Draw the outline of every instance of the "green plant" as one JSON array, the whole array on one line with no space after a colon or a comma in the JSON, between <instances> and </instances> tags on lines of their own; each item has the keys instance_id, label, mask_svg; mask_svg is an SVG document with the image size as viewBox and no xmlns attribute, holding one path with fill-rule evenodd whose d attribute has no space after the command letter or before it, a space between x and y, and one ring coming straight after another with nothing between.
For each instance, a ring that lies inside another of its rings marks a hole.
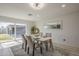
<instances>
[{"instance_id":1,"label":"green plant","mask_svg":"<svg viewBox=\"0 0 79 59\"><path fill-rule=\"evenodd\" d=\"M40 29L35 26L32 26L31 30L31 34L37 34L41 31L38 30Z\"/></svg>"}]
</instances>

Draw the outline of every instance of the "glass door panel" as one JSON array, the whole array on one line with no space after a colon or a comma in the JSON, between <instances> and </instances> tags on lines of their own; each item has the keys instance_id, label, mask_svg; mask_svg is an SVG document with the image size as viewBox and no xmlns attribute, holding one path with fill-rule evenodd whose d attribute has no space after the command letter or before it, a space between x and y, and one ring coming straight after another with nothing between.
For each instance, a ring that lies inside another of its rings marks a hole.
<instances>
[{"instance_id":1,"label":"glass door panel","mask_svg":"<svg viewBox=\"0 0 79 59\"><path fill-rule=\"evenodd\" d=\"M13 40L14 38L14 31L15 27L14 29L14 23L12 23L0 22L0 42L4 42Z\"/></svg>"},{"instance_id":2,"label":"glass door panel","mask_svg":"<svg viewBox=\"0 0 79 59\"><path fill-rule=\"evenodd\" d=\"M14 40L21 39L22 38L22 34L26 34L26 24L22 24L14 23L4 22L0 22L0 42L5 42Z\"/></svg>"},{"instance_id":3,"label":"glass door panel","mask_svg":"<svg viewBox=\"0 0 79 59\"><path fill-rule=\"evenodd\" d=\"M16 39L21 39L22 38L22 34L25 34L26 32L26 25L24 24L16 24Z\"/></svg>"}]
</instances>

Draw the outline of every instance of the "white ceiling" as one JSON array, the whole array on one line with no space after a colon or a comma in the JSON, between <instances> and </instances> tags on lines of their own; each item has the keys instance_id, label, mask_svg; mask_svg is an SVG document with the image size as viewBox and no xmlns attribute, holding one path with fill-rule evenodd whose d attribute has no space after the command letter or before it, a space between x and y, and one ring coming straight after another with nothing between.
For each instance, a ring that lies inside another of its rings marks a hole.
<instances>
[{"instance_id":1,"label":"white ceiling","mask_svg":"<svg viewBox=\"0 0 79 59\"><path fill-rule=\"evenodd\" d=\"M45 20L45 19L52 19L52 18L56 18L64 15L66 15L74 12L79 12L79 4L76 3L75 4L70 3L70 4L67 4L65 3L66 4L66 7L63 8L61 7L62 4L61 3L56 4L56 3L45 3L45 5L44 8L41 9L40 10L36 10L32 8L28 3L10 3L8 4L8 3L0 3L0 16L7 16L7 17L17 18L17 19L30 20L31 21L41 20L44 19ZM32 14L32 16L28 16L28 14ZM63 3L63 4L65 4ZM38 15L38 16L37 16Z\"/></svg>"}]
</instances>

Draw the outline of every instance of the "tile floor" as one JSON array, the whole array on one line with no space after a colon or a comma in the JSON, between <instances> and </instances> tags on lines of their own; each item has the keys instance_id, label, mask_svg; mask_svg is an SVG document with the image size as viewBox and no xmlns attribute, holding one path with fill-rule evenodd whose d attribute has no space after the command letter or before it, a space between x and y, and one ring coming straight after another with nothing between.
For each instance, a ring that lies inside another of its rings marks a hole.
<instances>
[{"instance_id":1,"label":"tile floor","mask_svg":"<svg viewBox=\"0 0 79 59\"><path fill-rule=\"evenodd\" d=\"M0 43L0 56L13 56L13 53L12 53L10 48L8 47L14 46L22 43L20 42L22 41L12 41L10 42Z\"/></svg>"},{"instance_id":2,"label":"tile floor","mask_svg":"<svg viewBox=\"0 0 79 59\"><path fill-rule=\"evenodd\" d=\"M18 41L13 41L4 43L0 43L0 56L13 56L13 54L10 48L8 47L10 47L21 44L23 42L20 40ZM75 50L73 53L73 50L75 49L70 50L72 51L66 51L71 53L71 55L78 56L79 56L79 53L78 52L79 50ZM63 49L59 49L57 50L61 50ZM68 47L68 49L69 49L69 48ZM66 48L66 50L67 50L67 49ZM76 53L76 51L77 51L77 52Z\"/></svg>"}]
</instances>

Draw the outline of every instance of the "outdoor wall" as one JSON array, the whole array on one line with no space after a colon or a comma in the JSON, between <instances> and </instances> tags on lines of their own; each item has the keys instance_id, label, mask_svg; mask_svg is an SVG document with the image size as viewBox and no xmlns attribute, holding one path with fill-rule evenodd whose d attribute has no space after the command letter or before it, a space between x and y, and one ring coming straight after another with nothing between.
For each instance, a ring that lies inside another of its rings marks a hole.
<instances>
[{"instance_id":1,"label":"outdoor wall","mask_svg":"<svg viewBox=\"0 0 79 59\"><path fill-rule=\"evenodd\" d=\"M74 12L76 13L73 13L61 16L57 18L53 19L47 19L43 20L42 18L42 21L38 21L37 20L36 25L40 28L41 32L45 32L43 33L48 32L52 33L53 39L52 41L58 43L58 44L62 44L75 47L79 47L79 12ZM43 25L47 23L52 23L58 21L62 21L62 26L63 24L62 29L45 29ZM65 38L65 42L64 40Z\"/></svg>"}]
</instances>

